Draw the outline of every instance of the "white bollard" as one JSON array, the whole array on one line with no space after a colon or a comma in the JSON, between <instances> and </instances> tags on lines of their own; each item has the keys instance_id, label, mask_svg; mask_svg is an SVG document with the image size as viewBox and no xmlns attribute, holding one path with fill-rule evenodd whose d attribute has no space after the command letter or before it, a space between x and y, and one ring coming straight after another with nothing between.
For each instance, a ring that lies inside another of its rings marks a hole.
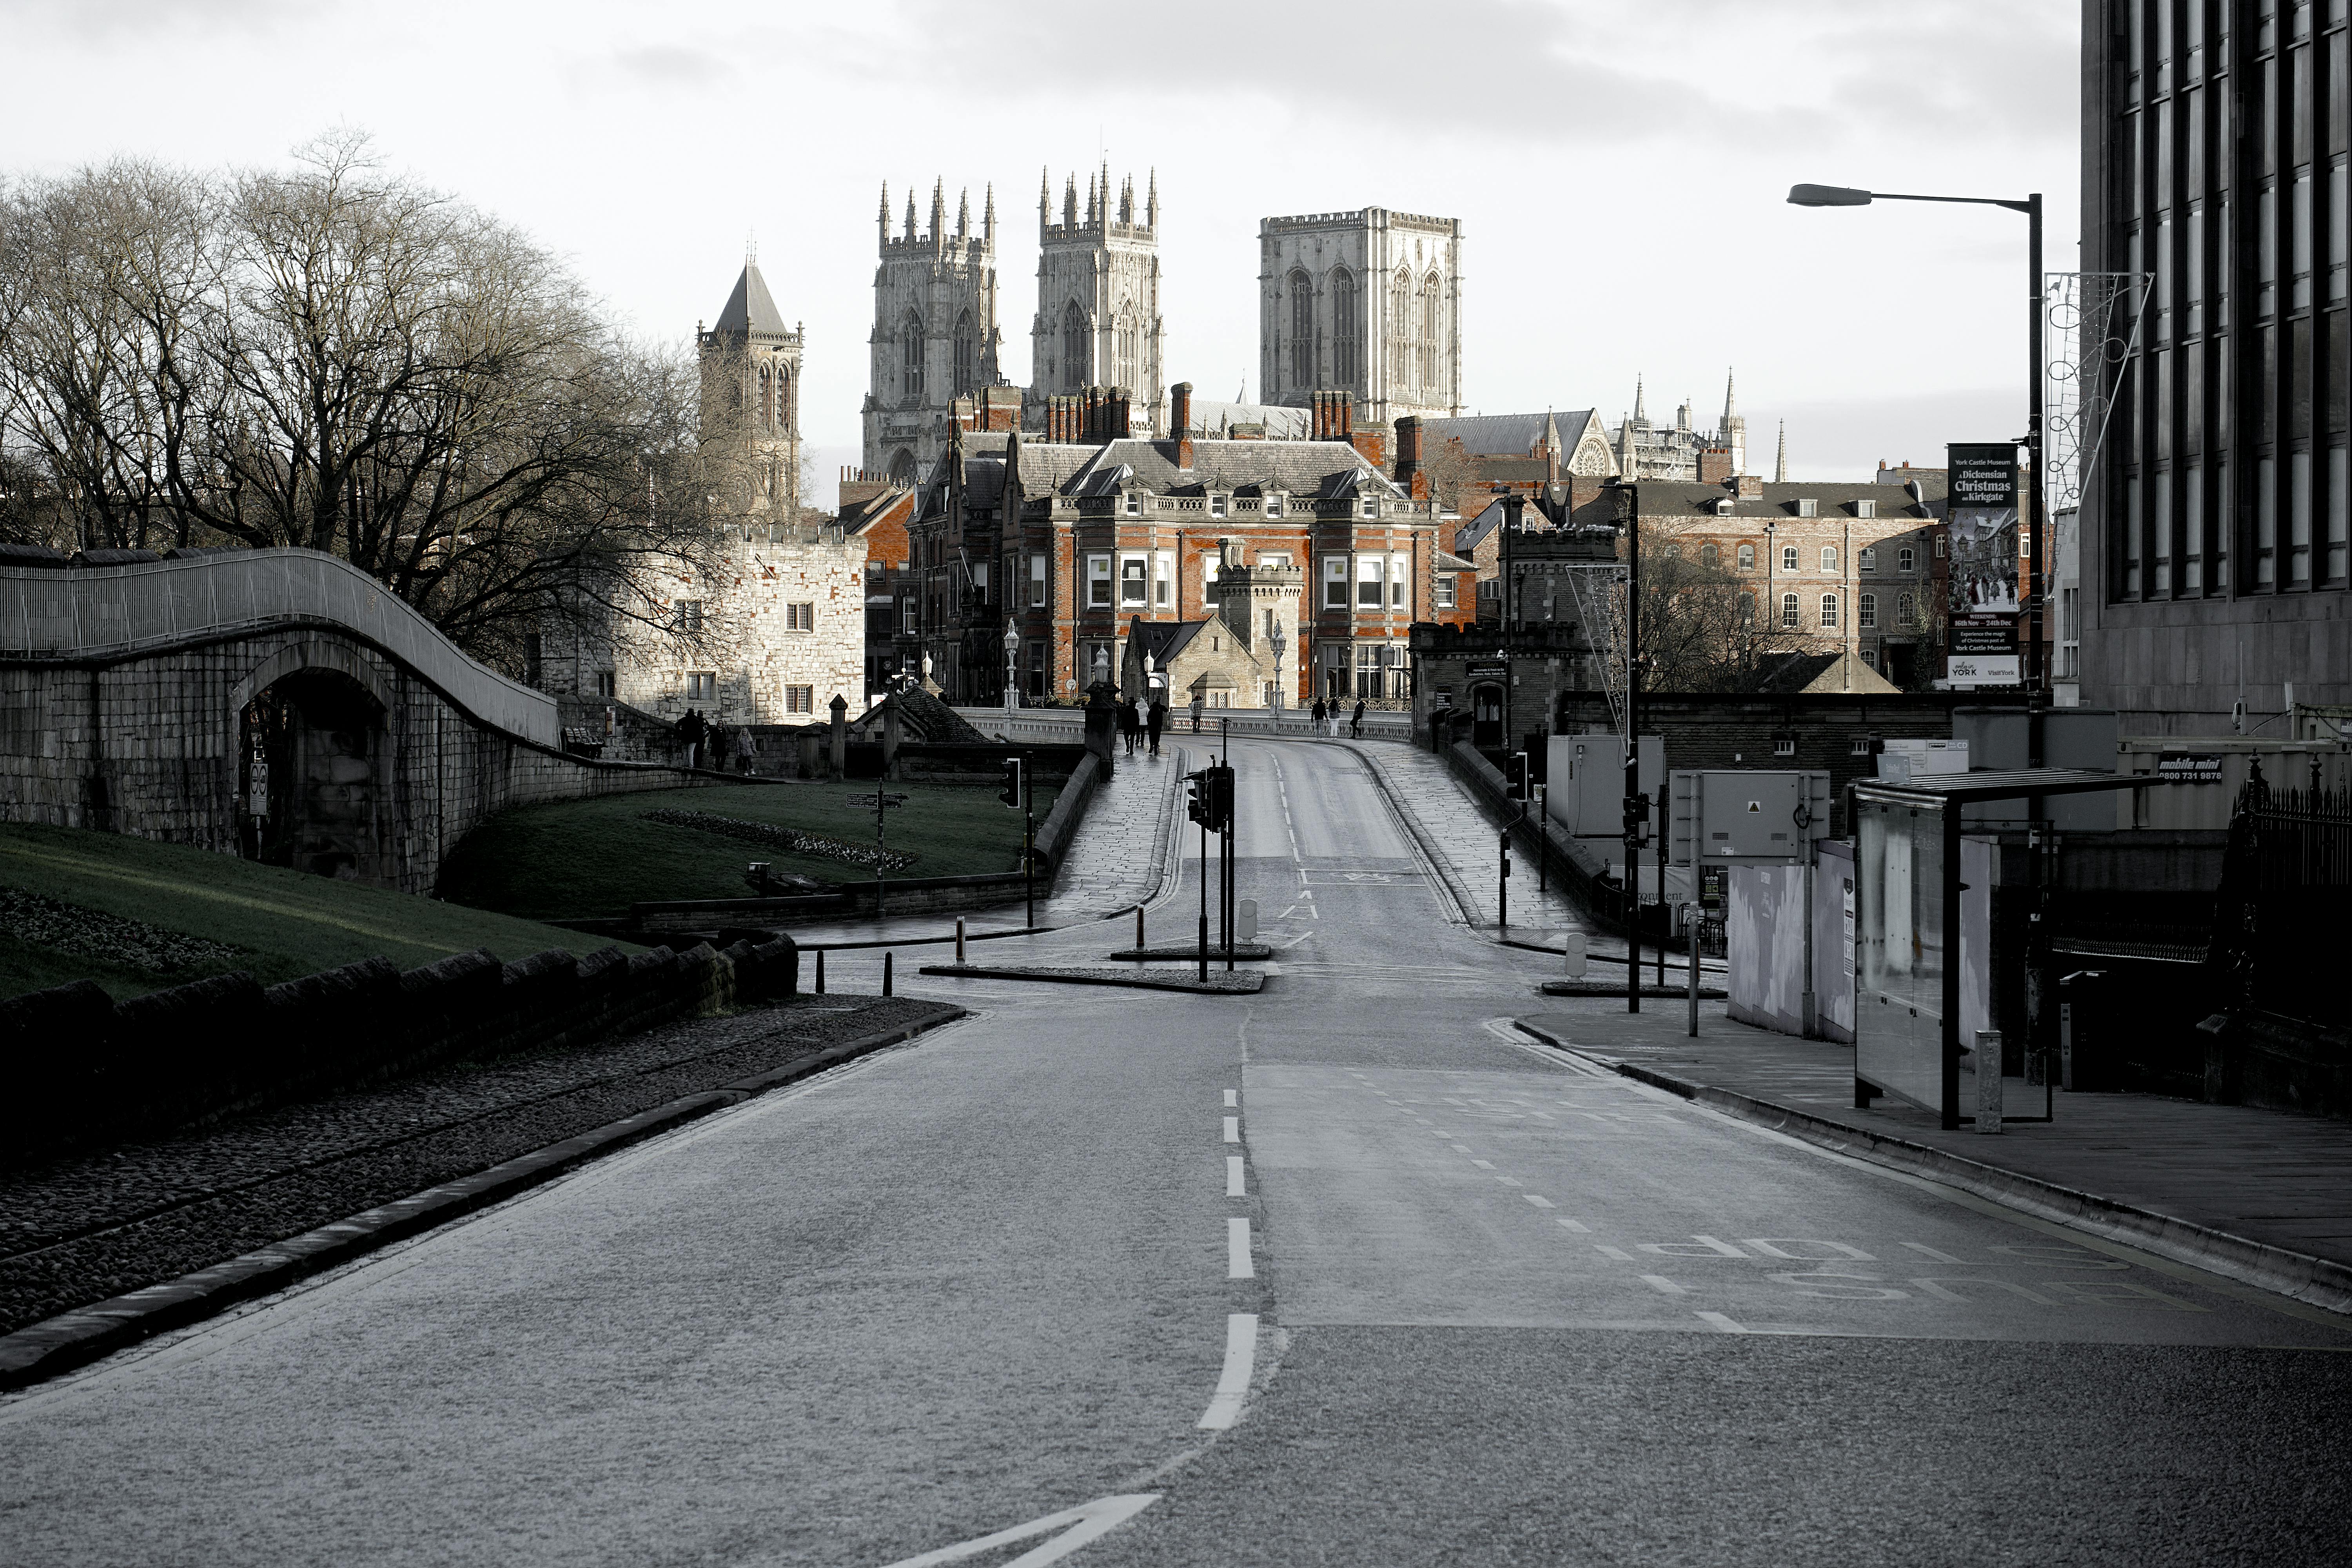
<instances>
[{"instance_id":1,"label":"white bollard","mask_svg":"<svg viewBox=\"0 0 2352 1568\"><path fill-rule=\"evenodd\" d=\"M1583 979L1587 973L1589 940L1586 932L1580 931L1567 932L1564 939L1567 976L1571 979Z\"/></svg>"},{"instance_id":2,"label":"white bollard","mask_svg":"<svg viewBox=\"0 0 2352 1568\"><path fill-rule=\"evenodd\" d=\"M1241 900L1237 903L1235 920L1235 940L1237 944L1248 944L1256 942L1258 933L1258 905L1255 900Z\"/></svg>"},{"instance_id":3,"label":"white bollard","mask_svg":"<svg viewBox=\"0 0 2352 1568\"><path fill-rule=\"evenodd\" d=\"M966 962L966 923L964 916L958 916L955 924L955 949L956 962L960 966Z\"/></svg>"}]
</instances>

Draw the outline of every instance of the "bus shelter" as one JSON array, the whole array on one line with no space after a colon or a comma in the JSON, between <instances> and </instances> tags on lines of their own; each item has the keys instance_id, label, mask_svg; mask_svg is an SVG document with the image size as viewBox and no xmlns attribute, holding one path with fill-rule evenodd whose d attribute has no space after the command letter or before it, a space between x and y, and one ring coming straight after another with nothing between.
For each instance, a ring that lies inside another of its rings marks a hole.
<instances>
[{"instance_id":1,"label":"bus shelter","mask_svg":"<svg viewBox=\"0 0 2352 1568\"><path fill-rule=\"evenodd\" d=\"M1858 1108L1878 1094L1890 1095L1937 1116L1946 1131L1975 1119L1961 1109L1978 1103L1974 1078L1979 1059L1963 1033L1974 999L1989 991L1990 883L1994 860L1990 842L1963 840L1963 817L1969 805L2025 799L2032 818L2045 797L2133 788L2161 782L2152 776L2047 768L1924 775L1908 781L1859 780L1849 786L1849 819L1855 830L1855 1096ZM2046 1086L2042 1117L2006 1120L2048 1120L2050 1105Z\"/></svg>"}]
</instances>

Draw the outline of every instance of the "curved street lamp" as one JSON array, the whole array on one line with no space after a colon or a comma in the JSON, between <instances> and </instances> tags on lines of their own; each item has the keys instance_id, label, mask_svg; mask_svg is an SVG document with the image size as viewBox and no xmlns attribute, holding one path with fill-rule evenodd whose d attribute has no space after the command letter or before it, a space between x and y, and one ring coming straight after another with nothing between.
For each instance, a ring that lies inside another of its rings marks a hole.
<instances>
[{"instance_id":1,"label":"curved street lamp","mask_svg":"<svg viewBox=\"0 0 2352 1568\"><path fill-rule=\"evenodd\" d=\"M2022 444L2028 448L2032 484L2023 520L2029 579L2026 597L2025 684L2030 703L2038 706L2045 700L2041 654L2043 584L2042 553L2044 474L2042 462L2043 416L2043 355L2042 195L2036 192L2022 199L1968 197L1897 194L1801 183L1790 188L1787 200L1791 205L1808 207L1860 206L1888 200L1990 205L2024 214L2029 217L2029 391L2027 432ZM2037 753L2029 759L2031 765L2041 765ZM2029 726L2029 733L2038 735L2038 726Z\"/></svg>"},{"instance_id":2,"label":"curved street lamp","mask_svg":"<svg viewBox=\"0 0 2352 1568\"><path fill-rule=\"evenodd\" d=\"M1018 629L1008 620L1003 642L1005 659L1005 677L1003 691L1003 705L1007 713L1014 710L1019 704L1015 668L1019 639Z\"/></svg>"}]
</instances>

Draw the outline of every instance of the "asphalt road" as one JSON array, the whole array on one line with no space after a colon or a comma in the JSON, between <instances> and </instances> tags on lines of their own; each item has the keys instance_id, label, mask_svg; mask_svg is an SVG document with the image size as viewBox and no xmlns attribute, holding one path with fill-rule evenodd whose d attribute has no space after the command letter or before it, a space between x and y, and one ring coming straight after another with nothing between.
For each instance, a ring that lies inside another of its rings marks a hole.
<instances>
[{"instance_id":1,"label":"asphalt road","mask_svg":"<svg viewBox=\"0 0 2352 1568\"><path fill-rule=\"evenodd\" d=\"M1266 992L1247 999L925 979L900 987L974 1005L977 1017L792 1091L751 1103L281 1297L0 1405L0 1557L13 1563L2342 1563L2352 1537L2352 1322L1833 1155L1591 1070L1512 1034L1549 963L1458 927L1360 763L1339 747L1239 742L1241 882L1279 952ZM1131 932L1102 925L991 946L991 962L1098 960ZM1186 882L1150 916L1155 942L1190 931L1198 887L1188 835ZM865 984L879 962L836 953L835 988ZM1611 1004L1590 1003L1586 1026L1605 1040Z\"/></svg>"}]
</instances>

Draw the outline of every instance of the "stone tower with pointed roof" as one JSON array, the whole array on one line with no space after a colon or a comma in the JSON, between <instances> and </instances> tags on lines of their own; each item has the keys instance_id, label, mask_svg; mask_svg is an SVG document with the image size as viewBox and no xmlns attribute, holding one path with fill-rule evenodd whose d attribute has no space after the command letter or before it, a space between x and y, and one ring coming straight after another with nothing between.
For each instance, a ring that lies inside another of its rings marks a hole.
<instances>
[{"instance_id":1,"label":"stone tower with pointed roof","mask_svg":"<svg viewBox=\"0 0 2352 1568\"><path fill-rule=\"evenodd\" d=\"M908 482L929 473L949 447L956 399L1000 384L995 212L992 186L985 190L980 226L974 228L968 191L961 193L952 226L945 208L943 182L935 181L927 227L919 233L916 199L909 190L899 231L895 235L887 182L882 188L869 393L864 406L864 468Z\"/></svg>"},{"instance_id":2,"label":"stone tower with pointed roof","mask_svg":"<svg viewBox=\"0 0 2352 1568\"><path fill-rule=\"evenodd\" d=\"M798 397L804 337L801 326L784 324L751 252L748 251L743 268L714 326L697 333L702 368L703 424L707 432L732 427L749 445L749 466L768 501L789 521L796 514L800 501Z\"/></svg>"},{"instance_id":3,"label":"stone tower with pointed roof","mask_svg":"<svg viewBox=\"0 0 2352 1568\"><path fill-rule=\"evenodd\" d=\"M1106 166L1091 174L1082 206L1074 176L1066 178L1057 223L1048 174L1040 175L1038 309L1033 325L1033 397L1070 394L1093 386L1124 388L1137 415L1149 414L1156 435L1164 392L1156 176L1150 176L1139 205L1130 174L1114 194Z\"/></svg>"}]
</instances>

